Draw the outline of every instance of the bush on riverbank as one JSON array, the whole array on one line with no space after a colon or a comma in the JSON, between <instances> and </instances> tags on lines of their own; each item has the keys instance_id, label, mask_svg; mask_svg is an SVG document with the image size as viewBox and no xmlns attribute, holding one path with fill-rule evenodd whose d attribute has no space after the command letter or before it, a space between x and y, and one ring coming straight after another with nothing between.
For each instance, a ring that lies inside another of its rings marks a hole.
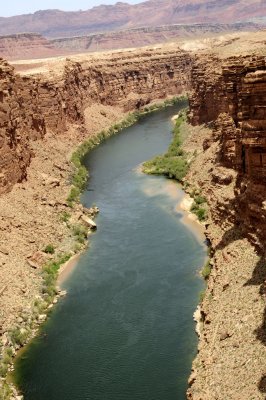
<instances>
[{"instance_id":1,"label":"bush on riverbank","mask_svg":"<svg viewBox=\"0 0 266 400\"><path fill-rule=\"evenodd\" d=\"M209 278L211 271L211 267L210 260L208 260L202 269L201 272L202 277L206 280Z\"/></svg>"},{"instance_id":2,"label":"bush on riverbank","mask_svg":"<svg viewBox=\"0 0 266 400\"><path fill-rule=\"evenodd\" d=\"M12 391L7 383L3 382L2 381L0 388L0 400L9 400L12 393ZM1 377L1 373L0 371L0 375ZM1 370L1 366L0 368Z\"/></svg>"},{"instance_id":3,"label":"bush on riverbank","mask_svg":"<svg viewBox=\"0 0 266 400\"><path fill-rule=\"evenodd\" d=\"M199 221L203 221L206 220L207 216L207 202L205 198L206 197L201 196L200 194L196 195L193 196L193 193L191 194L194 199L194 201L191 207L190 211L196 215L198 217Z\"/></svg>"},{"instance_id":4,"label":"bush on riverbank","mask_svg":"<svg viewBox=\"0 0 266 400\"><path fill-rule=\"evenodd\" d=\"M178 97L174 97L158 104L153 104L142 109L131 113L123 120L115 124L108 129L102 131L88 140L84 141L73 154L71 158L71 161L74 167L74 170L71 181L72 187L68 197L67 202L70 207L74 207L74 203L78 201L81 193L85 188L89 176L89 172L83 164L83 160L86 154L103 141L109 137L134 124L144 115L179 103L185 102L188 98L185 96ZM169 166L173 174L177 173L175 166ZM184 168L180 165L180 169Z\"/></svg>"},{"instance_id":5,"label":"bush on riverbank","mask_svg":"<svg viewBox=\"0 0 266 400\"><path fill-rule=\"evenodd\" d=\"M61 265L68 261L70 259L71 255L66 253L67 254L62 254L57 257L57 258L45 265L43 269L43 294L47 296L49 300L49 301L54 297L57 291L56 288L56 284L59 268L60 270Z\"/></svg>"},{"instance_id":6,"label":"bush on riverbank","mask_svg":"<svg viewBox=\"0 0 266 400\"><path fill-rule=\"evenodd\" d=\"M180 135L180 127L186 118L185 113L182 113L176 121L175 126L173 132L173 139L169 147L167 152L163 155L154 157L153 159L148 161L143 164L143 172L148 174L163 175L180 181L184 178L188 171L189 165L187 161L186 156L182 148L181 149L182 141Z\"/></svg>"}]
</instances>

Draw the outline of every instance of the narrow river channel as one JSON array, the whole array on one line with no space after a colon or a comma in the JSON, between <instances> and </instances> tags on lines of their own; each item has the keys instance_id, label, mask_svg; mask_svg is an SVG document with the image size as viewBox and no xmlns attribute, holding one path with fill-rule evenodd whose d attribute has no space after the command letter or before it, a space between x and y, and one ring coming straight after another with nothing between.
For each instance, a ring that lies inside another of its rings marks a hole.
<instances>
[{"instance_id":1,"label":"narrow river channel","mask_svg":"<svg viewBox=\"0 0 266 400\"><path fill-rule=\"evenodd\" d=\"M97 219L98 231L91 236L89 249L82 255L76 268L63 284L69 293L56 307L48 321L43 328L41 337L35 339L17 362L16 376L26 400L184 400L192 360L196 352L197 340L192 316L197 304L203 285L198 273L206 256L206 248L201 238L181 221L183 215L177 208L183 193L176 183L161 177L152 177L140 173L139 164L166 150L171 140L172 123L171 116L177 113L181 106L174 106L143 117L138 123L106 141L88 155L85 162L91 173L88 188L81 198L85 206L97 205L101 210Z\"/></svg>"}]
</instances>

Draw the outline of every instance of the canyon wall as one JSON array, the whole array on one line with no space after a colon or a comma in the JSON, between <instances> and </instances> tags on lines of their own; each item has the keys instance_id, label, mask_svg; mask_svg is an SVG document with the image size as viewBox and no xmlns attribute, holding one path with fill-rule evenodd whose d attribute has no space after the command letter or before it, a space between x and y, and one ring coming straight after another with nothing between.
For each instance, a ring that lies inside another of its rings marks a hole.
<instances>
[{"instance_id":1,"label":"canyon wall","mask_svg":"<svg viewBox=\"0 0 266 400\"><path fill-rule=\"evenodd\" d=\"M83 123L85 109L95 103L112 106L117 106L126 111L137 109L155 99L165 98L169 95L177 95L188 89L191 60L189 53L181 51L165 52L161 51L147 50L137 55L133 52L126 54L119 53L98 59L78 61L67 60L59 75L27 76L20 76L15 74L13 69L2 59L1 64L1 147L1 171L0 194L10 189L14 183L23 180L26 176L26 171L33 153L30 147L30 142L43 136L47 130L59 134L67 129L67 125L73 123Z\"/></svg>"},{"instance_id":2,"label":"canyon wall","mask_svg":"<svg viewBox=\"0 0 266 400\"><path fill-rule=\"evenodd\" d=\"M266 69L265 56L259 54L222 59L212 55L197 59L192 69L191 84L193 88L190 100L191 108L190 119L195 127L203 123L207 125L196 128L198 137L194 135L194 141L198 141L195 150L199 153L191 167L188 177L189 182L199 188L208 201L209 213L206 223L206 235L210 242L210 266L211 270L205 294L200 306L198 331L200 332L199 351L193 363L193 370L189 382L188 398L192 400L233 399L265 399L266 385L265 369L266 365L266 309L265 305L266 281L265 256L266 216L265 192L266 116L265 110L266 98Z\"/></svg>"},{"instance_id":3,"label":"canyon wall","mask_svg":"<svg viewBox=\"0 0 266 400\"><path fill-rule=\"evenodd\" d=\"M263 252L266 228L265 223L265 130L266 72L265 57L261 55L222 58L209 52L198 54L162 48L138 51L118 52L112 54L77 57L61 61L36 72L16 74L11 66L2 59L0 63L1 90L0 95L0 145L1 166L0 193L9 192L0 198L2 214L0 222L3 235L0 251L1 279L3 283L0 312L5 331L17 315L22 298L28 305L32 298L33 286L39 276L25 260L48 243L60 243L66 235L66 228L59 223L58 213L68 210L65 200L69 190L68 180L71 169L68 155L78 143L79 129L88 129L88 123L95 124L95 115L98 122L114 109L118 109L120 118L125 111L134 110L154 100L190 90L190 119L193 125L206 124L211 128L204 136L201 130L191 137L194 147L191 155L198 154L191 166L189 178L208 200L210 211L205 233L212 243L212 270L206 295L201 305L201 335L198 355L194 364L187 397L194 400L233 399L263 399L265 395L266 346L265 331L265 258ZM114 116L105 121L106 126L118 119ZM16 294L17 304L15 308L11 293ZM17 185L10 191L14 183L26 180L22 185ZM91 114L84 125L88 110ZM251 244L260 252L255 252Z\"/></svg>"},{"instance_id":4,"label":"canyon wall","mask_svg":"<svg viewBox=\"0 0 266 400\"><path fill-rule=\"evenodd\" d=\"M30 140L34 140L42 137L45 133L45 122L38 104L37 93L34 92L34 88L29 85L27 77L22 79L14 74L13 68L4 60L0 60L0 152L1 156L0 161L0 194L12 188L13 184L26 178L26 171L31 159L32 153L30 149Z\"/></svg>"},{"instance_id":5,"label":"canyon wall","mask_svg":"<svg viewBox=\"0 0 266 400\"><path fill-rule=\"evenodd\" d=\"M206 149L213 142L218 141L220 145L220 151L216 161L217 165L221 165L228 168L233 168L239 173L235 189L235 198L230 208L234 211L232 217L235 222L256 246L263 248L266 233L265 185L266 181L266 110L265 106L266 98L266 62L264 56L248 56L244 57L233 57L223 61L217 58L209 59L209 66L200 62L192 68L192 84L194 89L191 99L191 123L196 124L214 122L213 136L207 140L204 145ZM219 206L215 208L214 214L219 212ZM222 220L222 214L216 217Z\"/></svg>"}]
</instances>

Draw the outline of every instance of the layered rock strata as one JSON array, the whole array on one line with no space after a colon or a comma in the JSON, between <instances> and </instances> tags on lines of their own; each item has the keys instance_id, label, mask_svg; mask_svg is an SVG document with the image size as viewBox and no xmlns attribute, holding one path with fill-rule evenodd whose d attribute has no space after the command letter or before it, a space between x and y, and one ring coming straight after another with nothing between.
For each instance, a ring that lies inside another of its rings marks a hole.
<instances>
[{"instance_id":1,"label":"layered rock strata","mask_svg":"<svg viewBox=\"0 0 266 400\"><path fill-rule=\"evenodd\" d=\"M195 90L191 98L191 123L196 124L214 122L213 136L204 142L205 149L217 140L220 144L220 152L217 158L216 162L226 167L235 169L238 174L237 183L235 187L235 198L230 208L235 211L241 209L241 213L235 212L232 217L234 223L239 225L243 231L255 245L263 249L266 229L266 217L264 199L266 176L265 170L266 163L266 58L262 56L248 56L237 58L229 58L225 63L218 59L210 59L210 65L217 71L211 74L209 70L200 64L192 68L192 84Z\"/></svg>"},{"instance_id":2,"label":"layered rock strata","mask_svg":"<svg viewBox=\"0 0 266 400\"><path fill-rule=\"evenodd\" d=\"M27 84L27 79L23 79L15 75L12 67L5 60L0 60L0 152L1 156L0 161L0 194L12 188L13 184L26 178L26 171L32 155L29 142L31 140L35 140L44 136L46 128L43 116L38 105L38 99L33 87Z\"/></svg>"},{"instance_id":3,"label":"layered rock strata","mask_svg":"<svg viewBox=\"0 0 266 400\"><path fill-rule=\"evenodd\" d=\"M191 58L188 53L181 51L164 52L160 51L147 50L136 57L134 52L125 55L121 53L105 59L78 61L67 60L62 71L57 75L22 77L15 74L12 68L2 59L1 64L2 109L1 114L1 171L0 194L10 189L14 183L23 180L26 176L26 168L29 163L32 152L29 145L29 141L42 137L48 129L58 135L66 129L69 123L84 123L85 109L95 103L119 107L126 111L137 109L153 100L179 94L188 88Z\"/></svg>"},{"instance_id":4,"label":"layered rock strata","mask_svg":"<svg viewBox=\"0 0 266 400\"><path fill-rule=\"evenodd\" d=\"M205 64L199 59L192 70L192 80L193 92L191 98L191 122L195 125L203 123L208 124L210 129L204 133L202 129L187 145L201 150L192 167L188 177L191 184L200 187L209 204L210 210L206 233L211 243L212 255L212 270L204 299L201 305L201 332L198 355L193 364L193 372L190 379L189 399L198 400L219 399L265 399L266 344L265 335L265 214L265 158L266 116L265 112L266 96L266 72L265 57L256 55L222 60L211 56ZM211 67L214 71L210 75Z\"/></svg>"},{"instance_id":5,"label":"layered rock strata","mask_svg":"<svg viewBox=\"0 0 266 400\"><path fill-rule=\"evenodd\" d=\"M210 210L206 233L212 244L213 266L205 298L201 306L201 335L198 355L194 363L187 397L194 400L223 399L263 399L265 395L266 352L265 347L265 275L263 247L265 231L264 195L265 191L264 157L265 147L265 58L259 55L222 59L209 53L197 55L183 51L158 49L115 53L111 55L75 58L51 64L50 68L36 67L35 72L18 74L2 59L0 65L1 92L0 97L1 173L0 192L5 194L0 197L0 227L1 231L0 250L0 329L2 334L13 325L20 312L28 309L41 287L40 268L33 269L27 261L51 242L58 251L68 251L72 235L59 216L70 211L65 201L69 190L70 154L80 141L122 118L125 112L136 109L156 99L178 94L191 88L191 122L195 125L206 123L211 129L199 128L189 139L186 150L199 153L192 165L188 178L192 186L200 187L204 196L208 199ZM78 208L74 210L77 215L81 212Z\"/></svg>"}]
</instances>

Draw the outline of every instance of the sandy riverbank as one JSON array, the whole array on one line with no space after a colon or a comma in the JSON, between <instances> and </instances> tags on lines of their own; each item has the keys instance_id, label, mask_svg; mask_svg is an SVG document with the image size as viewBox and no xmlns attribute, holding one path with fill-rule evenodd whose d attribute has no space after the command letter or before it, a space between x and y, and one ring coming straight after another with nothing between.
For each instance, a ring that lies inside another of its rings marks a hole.
<instances>
[{"instance_id":1,"label":"sandy riverbank","mask_svg":"<svg viewBox=\"0 0 266 400\"><path fill-rule=\"evenodd\" d=\"M73 272L78 263L79 259L82 254L83 253L79 253L74 255L63 265L62 265L59 271L57 280L57 284L60 289L64 288L63 287L64 282L68 279Z\"/></svg>"}]
</instances>

